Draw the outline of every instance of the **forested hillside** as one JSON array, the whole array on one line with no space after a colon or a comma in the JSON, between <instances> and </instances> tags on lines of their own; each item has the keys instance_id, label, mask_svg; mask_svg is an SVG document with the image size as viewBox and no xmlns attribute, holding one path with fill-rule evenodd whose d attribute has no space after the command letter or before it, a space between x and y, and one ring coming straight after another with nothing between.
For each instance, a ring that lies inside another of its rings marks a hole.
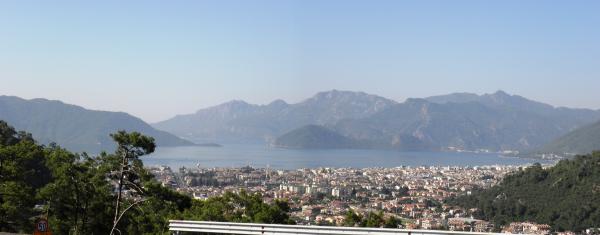
<instances>
[{"instance_id":1,"label":"forested hillside","mask_svg":"<svg viewBox=\"0 0 600 235\"><path fill-rule=\"evenodd\" d=\"M591 154L578 156L571 160L562 160L556 165L545 170L538 164L532 166L508 176L498 185L486 190L476 192L469 196L463 196L450 201L465 208L478 208L474 216L487 220L492 221L499 225L507 224L514 221L531 221L551 225L555 231L581 231L588 228L595 228L600 227L600 152L595 152Z\"/></svg>"}]
</instances>

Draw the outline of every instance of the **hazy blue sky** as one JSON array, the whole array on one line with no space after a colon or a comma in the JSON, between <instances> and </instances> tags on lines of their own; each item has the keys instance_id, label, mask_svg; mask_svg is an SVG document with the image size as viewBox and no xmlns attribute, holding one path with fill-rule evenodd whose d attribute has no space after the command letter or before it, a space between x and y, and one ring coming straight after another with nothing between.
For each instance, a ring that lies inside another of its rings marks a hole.
<instances>
[{"instance_id":1,"label":"hazy blue sky","mask_svg":"<svg viewBox=\"0 0 600 235\"><path fill-rule=\"evenodd\" d=\"M365 91L400 101L408 97L421 97L459 91L487 93L500 89L555 105L578 107L600 108L600 1L355 1L73 1L42 1L8 0L0 2L0 94L55 99L95 109L125 111L152 122L233 99L263 104L280 97L289 102L297 102L319 91L334 89Z\"/></svg>"}]
</instances>

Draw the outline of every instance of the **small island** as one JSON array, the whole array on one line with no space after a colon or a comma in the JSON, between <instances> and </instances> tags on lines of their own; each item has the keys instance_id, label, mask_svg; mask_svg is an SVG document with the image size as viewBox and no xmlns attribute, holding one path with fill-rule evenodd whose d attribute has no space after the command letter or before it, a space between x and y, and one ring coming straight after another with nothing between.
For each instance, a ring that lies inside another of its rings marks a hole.
<instances>
[{"instance_id":1,"label":"small island","mask_svg":"<svg viewBox=\"0 0 600 235\"><path fill-rule=\"evenodd\" d=\"M195 144L195 146L202 147L223 147L223 145L215 143L201 143L199 144Z\"/></svg>"},{"instance_id":2,"label":"small island","mask_svg":"<svg viewBox=\"0 0 600 235\"><path fill-rule=\"evenodd\" d=\"M275 147L284 148L307 149L328 149L357 148L363 146L357 141L344 136L323 126L315 125L307 125L293 130L277 138L272 144Z\"/></svg>"}]
</instances>

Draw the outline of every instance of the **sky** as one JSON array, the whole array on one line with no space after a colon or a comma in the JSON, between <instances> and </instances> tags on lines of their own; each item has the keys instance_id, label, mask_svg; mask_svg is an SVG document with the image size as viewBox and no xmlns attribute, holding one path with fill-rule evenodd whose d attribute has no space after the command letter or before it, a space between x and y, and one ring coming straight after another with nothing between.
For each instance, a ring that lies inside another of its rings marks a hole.
<instances>
[{"instance_id":1,"label":"sky","mask_svg":"<svg viewBox=\"0 0 600 235\"><path fill-rule=\"evenodd\" d=\"M262 105L280 98L290 103L300 102L320 91L335 89L367 92L402 102L407 98L428 96L457 92L490 93L500 90L558 106L600 109L600 1L318 1L314 0L238 1L58 1L0 0L0 95L54 99L92 109L127 112L152 123L235 99Z\"/></svg>"}]
</instances>

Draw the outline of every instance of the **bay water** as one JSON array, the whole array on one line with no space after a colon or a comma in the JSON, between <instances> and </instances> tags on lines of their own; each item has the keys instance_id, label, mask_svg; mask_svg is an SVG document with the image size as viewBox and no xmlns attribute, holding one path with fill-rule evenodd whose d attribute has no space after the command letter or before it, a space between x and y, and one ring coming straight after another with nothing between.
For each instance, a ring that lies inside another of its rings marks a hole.
<instances>
[{"instance_id":1,"label":"bay water","mask_svg":"<svg viewBox=\"0 0 600 235\"><path fill-rule=\"evenodd\" d=\"M462 166L507 165L524 165L540 161L538 160L503 156L496 153L446 152L404 152L391 150L351 149L325 149L315 150L274 148L264 145L226 145L222 147L203 147L197 146L175 147L159 147L153 154L141 157L146 166L166 165L174 169L184 166L189 168L198 166L203 168L220 167L236 167L251 166L257 168L264 168L268 166L274 169L289 169L331 167L339 168L344 167L360 168L377 167L419 166Z\"/></svg>"}]
</instances>

